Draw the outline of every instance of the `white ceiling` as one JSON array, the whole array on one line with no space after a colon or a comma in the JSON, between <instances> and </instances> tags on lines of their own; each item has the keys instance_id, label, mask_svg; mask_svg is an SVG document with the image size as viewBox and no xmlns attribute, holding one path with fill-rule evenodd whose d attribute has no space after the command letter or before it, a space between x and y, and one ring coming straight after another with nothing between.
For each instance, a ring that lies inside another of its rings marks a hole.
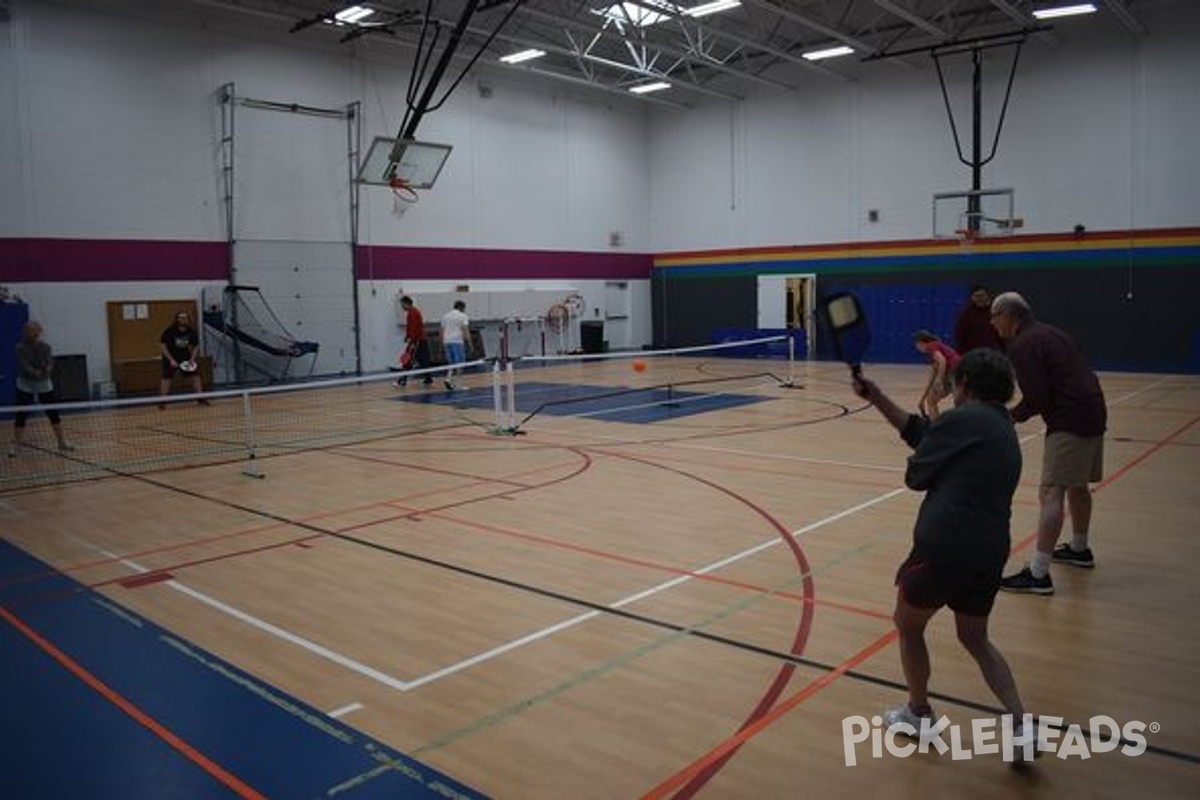
<instances>
[{"instance_id":1,"label":"white ceiling","mask_svg":"<svg viewBox=\"0 0 1200 800\"><path fill-rule=\"evenodd\" d=\"M616 0L359 0L377 12L368 20L384 23L369 28L335 27L322 21L350 3L333 0L160 0L159 9L188 7L250 18L294 36L344 46L397 44L414 54L423 34L431 78L447 46L454 45L446 82L451 82L476 55L484 63L496 63L500 56L530 47L546 51L545 57L512 67L540 77L626 94L631 87L659 80L672 84L670 91L640 96L650 102L688 105L704 97L739 99L758 85L790 90L813 80L852 80L868 69L886 68L880 63L901 60L910 66L929 67L929 49L1032 38L1039 46L1066 47L1067 34L1093 26L1119 30L1134 38L1154 35L1147 16L1160 23L1175 13L1195 12L1196 0L1094 0L1098 13L1044 24L1031 16L1034 9L1078 0L741 0L740 7L698 18L679 12L708 0L636 0L639 8L654 8L665 17L655 25L639 26L606 17L602 11ZM839 45L851 47L854 55L813 63L801 57L804 52Z\"/></svg>"}]
</instances>

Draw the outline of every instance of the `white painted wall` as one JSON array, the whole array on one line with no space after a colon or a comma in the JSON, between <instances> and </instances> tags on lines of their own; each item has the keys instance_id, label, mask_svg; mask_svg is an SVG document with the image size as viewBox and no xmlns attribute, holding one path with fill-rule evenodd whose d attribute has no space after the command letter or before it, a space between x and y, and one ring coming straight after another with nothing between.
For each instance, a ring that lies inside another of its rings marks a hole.
<instances>
[{"instance_id":1,"label":"white painted wall","mask_svg":"<svg viewBox=\"0 0 1200 800\"><path fill-rule=\"evenodd\" d=\"M687 113L655 110L650 129L651 251L926 238L931 235L931 194L970 189L970 170L958 161L936 74L925 57L916 56L917 69L880 62L864 65L863 77L856 82L811 78L796 93L757 92L735 106L713 102ZM1200 225L1200 82L1200 3L1175 3L1168 21L1146 8L1147 36L1135 37L1114 20L1099 16L1056 26L1057 48L1034 36L1023 49L996 158L983 172L985 187L1013 187L1026 232L1065 232L1082 223L1089 231ZM988 52L984 67L984 139L989 148L1006 80L1011 50ZM963 146L970 156L969 63L964 58L944 63ZM868 209L880 210L880 222L867 223Z\"/></svg>"},{"instance_id":2,"label":"white painted wall","mask_svg":"<svg viewBox=\"0 0 1200 800\"><path fill-rule=\"evenodd\" d=\"M931 193L968 188L969 172L956 159L934 71L918 59L917 68L874 62L853 82L812 75L797 92L757 91L740 103L704 102L690 111L653 110L639 102L529 78L518 71L482 68L421 125L420 138L453 144L454 150L436 188L398 220L386 189L364 191L361 235L366 244L608 252L610 231L621 231L624 252L644 252L929 237ZM374 42L341 47L320 36L290 36L277 19L227 18L202 6L134 0L11 0L11 20L0 27L0 237L37 237L223 240L217 88L232 80L241 96L327 107L361 101L366 138L397 133L412 52ZM997 158L985 171L985 186L1012 186L1028 232L1200 225L1200 46L1200 4L1175 4L1169 23L1144 10L1149 35L1135 38L1110 18L1059 25L1057 49L1034 37L1025 47ZM250 240L335 242L348 232L346 171L348 162L339 123L239 107L237 145L238 236ZM94 381L108 377L103 307L110 298L200 296L202 286L32 283L13 287L33 303L59 353L87 353ZM370 280L359 285L366 369L391 362L395 287ZM649 286L633 285L631 347L651 341ZM999 51L985 66L988 125L992 126L1007 74ZM589 295L589 307L604 313L604 282L567 281ZM965 135L966 69L950 69ZM879 223L866 222L867 209L879 209Z\"/></svg>"},{"instance_id":3,"label":"white painted wall","mask_svg":"<svg viewBox=\"0 0 1200 800\"><path fill-rule=\"evenodd\" d=\"M13 0L11 21L0 25L0 164L0 237L224 240L218 87L231 81L240 97L336 109L360 101L365 148L375 135L397 135L412 52L375 43L342 48L321 35L289 36L283 23L141 0L90 3L85 0ZM360 241L365 244L469 248L611 252L610 232L621 232L621 253L649 250L645 105L635 101L533 82L518 72L484 68L464 81L443 108L425 117L417 136L455 147L437 185L398 220L388 188L363 189ZM349 239L348 146L342 121L235 106L235 237L250 244L328 243ZM201 297L202 286L26 283L12 287L29 301L58 353L86 353L93 382L109 379L104 310L106 300L134 297ZM369 281L361 290L365 369L382 369L395 355L389 338L374 339L395 326L394 308L373 303L379 288ZM638 281L640 314L630 345L650 342L649 281ZM603 283L584 281L584 288L603 308Z\"/></svg>"}]
</instances>

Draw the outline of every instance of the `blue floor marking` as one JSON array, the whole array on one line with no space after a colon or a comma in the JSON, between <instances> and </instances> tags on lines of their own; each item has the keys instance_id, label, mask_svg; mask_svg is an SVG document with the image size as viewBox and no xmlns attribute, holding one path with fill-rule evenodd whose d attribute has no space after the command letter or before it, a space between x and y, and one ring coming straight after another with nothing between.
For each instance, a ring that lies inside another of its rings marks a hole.
<instances>
[{"instance_id":1,"label":"blue floor marking","mask_svg":"<svg viewBox=\"0 0 1200 800\"><path fill-rule=\"evenodd\" d=\"M336 797L363 800L378 798L484 798L481 794L359 732L175 636L61 574L0 539L0 603L12 614L121 696L218 765L264 795L275 798L323 798L333 787L342 787ZM6 712L0 731L0 798L229 798L233 792L74 675L5 620L0 620L0 705ZM33 574L46 575L35 582L15 580ZM399 767L379 770L382 758Z\"/></svg>"},{"instance_id":2,"label":"blue floor marking","mask_svg":"<svg viewBox=\"0 0 1200 800\"><path fill-rule=\"evenodd\" d=\"M645 424L765 401L769 397L726 393L700 393L662 387L630 388L628 392L616 394L623 387L537 382L522 382L516 395L517 405L516 413L524 415L531 413L544 403L553 403L542 408L541 413L559 416L587 416L594 419ZM457 391L425 390L412 383L413 389L395 399L406 402L474 409L493 409L493 393L491 387Z\"/></svg>"}]
</instances>

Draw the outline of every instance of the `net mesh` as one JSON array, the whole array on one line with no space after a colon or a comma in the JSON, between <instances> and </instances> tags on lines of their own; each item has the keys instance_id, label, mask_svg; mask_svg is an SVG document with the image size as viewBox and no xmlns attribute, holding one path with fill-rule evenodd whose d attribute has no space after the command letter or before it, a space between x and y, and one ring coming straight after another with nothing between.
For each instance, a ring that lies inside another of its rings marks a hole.
<instances>
[{"instance_id":1,"label":"net mesh","mask_svg":"<svg viewBox=\"0 0 1200 800\"><path fill-rule=\"evenodd\" d=\"M48 484L101 478L111 475L135 475L223 463L256 462L282 454L314 449L324 449L455 425L485 424L490 416L452 405L401 402L404 395L393 386L394 374L291 385L187 395L28 407L22 447L7 446L8 454L1 463L0 492ZM70 450L60 451L44 414L47 408L59 411ZM12 421L16 407L0 408L0 419ZM485 380L459 377L456 384L477 383L491 385ZM415 373L409 384L421 385L420 373ZM435 369L424 371L436 375L445 370Z\"/></svg>"},{"instance_id":2,"label":"net mesh","mask_svg":"<svg viewBox=\"0 0 1200 800\"><path fill-rule=\"evenodd\" d=\"M465 426L496 432L510 432L536 418L569 417L608 422L652 423L743 406L771 397L784 382L759 360L723 358L725 351L751 342L662 351L573 356L524 355L502 363L494 358L461 364L451 386L444 383L450 368L444 365L404 372L405 387L395 386L396 373L192 394L27 407L23 446L0 460L0 493L59 483L101 479L115 475L159 475L189 468L227 464L253 475L273 458L308 451L329 449ZM70 449L61 451L44 414L47 408L59 412ZM11 421L17 407L0 407L0 420Z\"/></svg>"}]
</instances>

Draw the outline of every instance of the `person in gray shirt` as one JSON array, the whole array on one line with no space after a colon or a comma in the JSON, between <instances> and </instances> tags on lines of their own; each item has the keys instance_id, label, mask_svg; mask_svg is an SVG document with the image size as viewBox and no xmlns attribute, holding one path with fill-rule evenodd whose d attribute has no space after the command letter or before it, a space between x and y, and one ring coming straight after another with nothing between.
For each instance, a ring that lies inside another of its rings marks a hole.
<instances>
[{"instance_id":1,"label":"person in gray shirt","mask_svg":"<svg viewBox=\"0 0 1200 800\"><path fill-rule=\"evenodd\" d=\"M922 719L934 717L927 695L931 666L924 633L929 620L945 605L954 612L958 639L977 662L987 684L1013 718L1015 734L1025 736L1031 731L1021 731L1024 709L1009 664L988 638L988 622L1009 552L1011 507L1023 464L1020 446L1006 404L1014 395L1015 381L1010 361L1000 352L982 347L964 355L953 372L953 408L932 421L900 409L876 384L864 377L855 377L855 393L875 406L914 451L908 460L904 481L909 488L926 493L915 522L912 549L896 575L897 596L894 618L898 630L900 655L909 695L907 704L884 714L886 726L906 722L919 732Z\"/></svg>"},{"instance_id":2,"label":"person in gray shirt","mask_svg":"<svg viewBox=\"0 0 1200 800\"><path fill-rule=\"evenodd\" d=\"M17 367L16 386L16 406L30 406L37 402L44 404L54 404L57 400L52 380L53 355L50 346L40 338L44 328L39 323L31 321L24 326L21 339L15 349ZM25 429L29 414L24 410L18 410L14 417L13 442L8 454L12 458L18 456L24 443ZM50 422L60 451L70 451L74 449L65 438L59 413L53 409L46 409L45 413Z\"/></svg>"}]
</instances>

